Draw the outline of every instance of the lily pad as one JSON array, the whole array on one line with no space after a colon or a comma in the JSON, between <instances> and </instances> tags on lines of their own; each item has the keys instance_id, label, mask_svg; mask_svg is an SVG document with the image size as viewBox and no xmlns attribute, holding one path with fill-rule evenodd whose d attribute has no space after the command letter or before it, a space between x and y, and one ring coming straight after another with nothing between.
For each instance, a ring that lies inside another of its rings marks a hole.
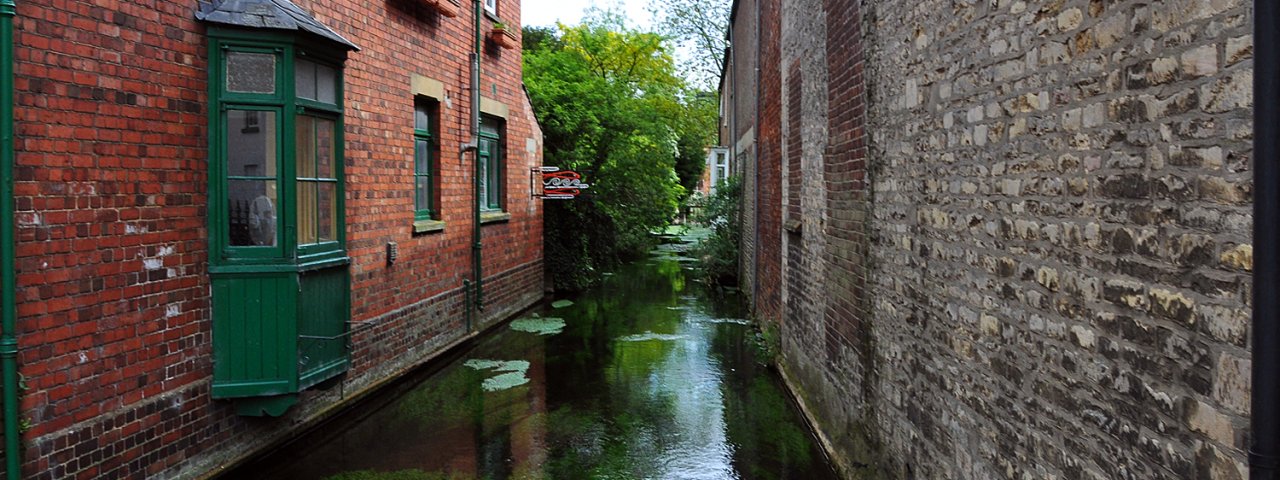
<instances>
[{"instance_id":1,"label":"lily pad","mask_svg":"<svg viewBox=\"0 0 1280 480\"><path fill-rule=\"evenodd\" d=\"M477 370L493 370L501 374L487 378L482 383L482 388L487 392L503 390L522 385L529 382L526 373L530 365L528 361L520 360L469 359L463 365Z\"/></svg>"},{"instance_id":2,"label":"lily pad","mask_svg":"<svg viewBox=\"0 0 1280 480\"><path fill-rule=\"evenodd\" d=\"M509 372L485 379L482 383L482 389L489 392L504 390L529 383L530 379L522 372Z\"/></svg>"},{"instance_id":3,"label":"lily pad","mask_svg":"<svg viewBox=\"0 0 1280 480\"><path fill-rule=\"evenodd\" d=\"M551 304L552 307L557 309L571 306L575 303L569 300L563 299L555 301Z\"/></svg>"},{"instance_id":4,"label":"lily pad","mask_svg":"<svg viewBox=\"0 0 1280 480\"><path fill-rule=\"evenodd\" d=\"M561 333L565 326L565 320L562 318L551 317L539 318L538 317L517 319L511 322L510 327L512 330L530 333L535 333L539 335L552 335Z\"/></svg>"}]
</instances>

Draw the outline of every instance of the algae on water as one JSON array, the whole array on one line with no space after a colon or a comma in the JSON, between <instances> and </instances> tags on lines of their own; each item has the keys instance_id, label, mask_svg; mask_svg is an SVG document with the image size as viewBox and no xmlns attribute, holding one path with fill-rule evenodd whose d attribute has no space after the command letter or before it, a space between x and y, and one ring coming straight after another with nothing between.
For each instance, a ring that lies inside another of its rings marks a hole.
<instances>
[{"instance_id":1,"label":"algae on water","mask_svg":"<svg viewBox=\"0 0 1280 480\"><path fill-rule=\"evenodd\" d=\"M540 318L523 318L512 321L510 327L512 330L543 335L552 335L561 333L566 325L563 318L550 317Z\"/></svg>"},{"instance_id":2,"label":"algae on water","mask_svg":"<svg viewBox=\"0 0 1280 480\"><path fill-rule=\"evenodd\" d=\"M465 362L464 366L478 370L492 370L501 374L485 379L482 383L483 390L490 392L509 389L530 382L526 374L530 365L528 361L517 360L470 359Z\"/></svg>"},{"instance_id":3,"label":"algae on water","mask_svg":"<svg viewBox=\"0 0 1280 480\"><path fill-rule=\"evenodd\" d=\"M572 301L564 299L555 301L550 305L554 308L564 308L572 305L575 303Z\"/></svg>"},{"instance_id":4,"label":"algae on water","mask_svg":"<svg viewBox=\"0 0 1280 480\"><path fill-rule=\"evenodd\" d=\"M665 334L660 334L651 332L647 332L643 334L635 334L617 338L616 341L627 342L660 341L673 341L687 338L687 335Z\"/></svg>"}]
</instances>

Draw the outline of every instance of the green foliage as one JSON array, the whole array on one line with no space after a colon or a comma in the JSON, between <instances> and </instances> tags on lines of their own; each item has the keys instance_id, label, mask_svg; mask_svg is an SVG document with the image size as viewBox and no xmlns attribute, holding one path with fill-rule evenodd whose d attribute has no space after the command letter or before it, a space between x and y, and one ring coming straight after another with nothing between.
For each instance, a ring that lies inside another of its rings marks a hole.
<instances>
[{"instance_id":1,"label":"green foliage","mask_svg":"<svg viewBox=\"0 0 1280 480\"><path fill-rule=\"evenodd\" d=\"M557 50L563 48L563 44L556 35L557 31L554 27L544 27L526 26L522 28L522 49L526 52L546 50Z\"/></svg>"},{"instance_id":2,"label":"green foliage","mask_svg":"<svg viewBox=\"0 0 1280 480\"><path fill-rule=\"evenodd\" d=\"M729 286L738 284L738 256L741 237L741 205L742 183L739 177L730 177L718 185L714 194L709 197L705 208L695 220L711 228L711 234L700 242L694 249L695 256L699 259L703 271L709 284Z\"/></svg>"},{"instance_id":3,"label":"green foliage","mask_svg":"<svg viewBox=\"0 0 1280 480\"><path fill-rule=\"evenodd\" d=\"M594 11L581 25L558 25L555 33L530 29L535 38L528 40L524 58L525 82L543 131L545 164L581 172L591 186L588 197L571 201L548 201L545 212L547 264L556 289L579 290L598 281L599 273L616 267L623 260L641 255L655 245L651 233L665 228L701 174L704 151L715 133L716 113L714 95L690 91L679 76L664 37L628 27L621 16L607 11Z\"/></svg>"},{"instance_id":4,"label":"green foliage","mask_svg":"<svg viewBox=\"0 0 1280 480\"><path fill-rule=\"evenodd\" d=\"M715 89L723 73L724 56L729 44L726 34L729 22L730 4L729 0L650 0L649 9L660 32L689 52L688 58L682 58L680 63L690 82L703 88Z\"/></svg>"}]
</instances>

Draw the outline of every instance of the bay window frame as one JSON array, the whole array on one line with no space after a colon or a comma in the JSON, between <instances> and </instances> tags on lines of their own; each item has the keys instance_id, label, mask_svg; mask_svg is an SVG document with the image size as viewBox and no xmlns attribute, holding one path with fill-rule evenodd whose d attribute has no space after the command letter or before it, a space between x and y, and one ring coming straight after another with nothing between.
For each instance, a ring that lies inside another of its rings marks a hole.
<instances>
[{"instance_id":1,"label":"bay window frame","mask_svg":"<svg viewBox=\"0 0 1280 480\"><path fill-rule=\"evenodd\" d=\"M211 247L210 268L224 267L244 271L243 267L321 267L349 262L346 252L344 114L343 52L304 48L294 44L295 36L261 32L248 33L239 30L210 28L218 31L211 38L210 78L224 83L211 88L210 121L214 123L209 147L210 197L209 220ZM229 136L228 110L277 111L276 145L277 161L275 177L278 201L275 206L277 246L273 247L231 245L231 237L227 140ZM336 211L333 240L309 244L300 243L298 200L297 118L306 115L334 121L334 140L333 159ZM276 57L275 90L272 94L234 92L227 89L226 63L228 54L233 52L270 53ZM295 71L298 60L312 61L335 69L335 103L299 98L296 92Z\"/></svg>"}]
</instances>

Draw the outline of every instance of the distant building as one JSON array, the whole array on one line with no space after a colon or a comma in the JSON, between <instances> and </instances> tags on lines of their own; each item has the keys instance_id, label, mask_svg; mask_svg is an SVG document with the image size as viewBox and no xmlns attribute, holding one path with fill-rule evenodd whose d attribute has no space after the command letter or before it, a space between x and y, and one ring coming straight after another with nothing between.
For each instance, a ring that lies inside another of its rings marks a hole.
<instances>
[{"instance_id":1,"label":"distant building","mask_svg":"<svg viewBox=\"0 0 1280 480\"><path fill-rule=\"evenodd\" d=\"M22 478L138 478L199 476L244 458L539 300L543 294L542 207L530 190L530 169L541 164L541 134L522 86L519 28L497 29L495 24L520 25L519 0L483 0L480 22L479 83L471 83L475 4L445 0L333 1L227 0L196 2L18 0L14 17L15 74L2 87L14 90L16 323L17 367L26 389L4 388L21 403Z\"/></svg>"}]
</instances>

